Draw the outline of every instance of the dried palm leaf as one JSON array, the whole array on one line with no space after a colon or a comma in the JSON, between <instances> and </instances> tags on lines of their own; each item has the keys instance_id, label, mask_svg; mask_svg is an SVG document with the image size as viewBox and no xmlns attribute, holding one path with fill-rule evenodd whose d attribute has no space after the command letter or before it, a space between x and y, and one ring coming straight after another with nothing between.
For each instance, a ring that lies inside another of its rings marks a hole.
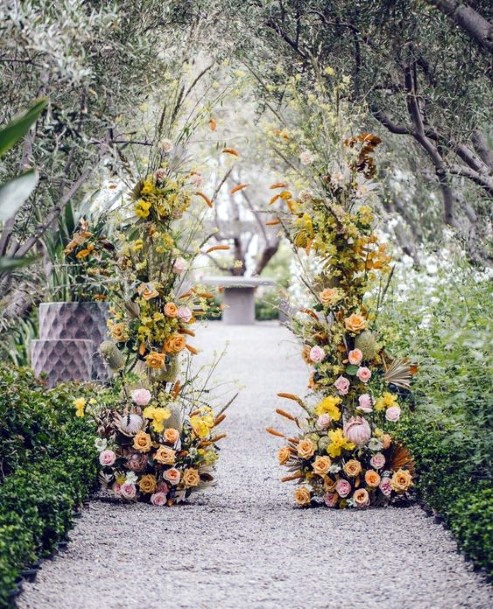
<instances>
[{"instance_id":1,"label":"dried palm leaf","mask_svg":"<svg viewBox=\"0 0 493 609\"><path fill-rule=\"evenodd\" d=\"M409 471L412 476L414 473L415 463L413 458L409 450L400 444L396 444L390 458L390 465L392 470L405 469Z\"/></svg>"},{"instance_id":2,"label":"dried palm leaf","mask_svg":"<svg viewBox=\"0 0 493 609\"><path fill-rule=\"evenodd\" d=\"M412 373L411 364L407 358L395 358L390 364L384 356L383 360L385 371L384 377L383 378L386 383L391 384L404 389L409 389Z\"/></svg>"}]
</instances>

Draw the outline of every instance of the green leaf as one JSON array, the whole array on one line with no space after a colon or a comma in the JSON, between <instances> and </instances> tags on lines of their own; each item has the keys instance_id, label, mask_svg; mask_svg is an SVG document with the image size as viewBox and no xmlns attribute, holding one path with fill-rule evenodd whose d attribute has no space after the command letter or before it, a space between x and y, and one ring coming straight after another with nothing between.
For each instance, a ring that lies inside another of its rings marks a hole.
<instances>
[{"instance_id":1,"label":"green leaf","mask_svg":"<svg viewBox=\"0 0 493 609\"><path fill-rule=\"evenodd\" d=\"M34 170L29 170L0 186L0 221L6 221L14 216L33 191L36 186L38 180L38 176Z\"/></svg>"},{"instance_id":2,"label":"green leaf","mask_svg":"<svg viewBox=\"0 0 493 609\"><path fill-rule=\"evenodd\" d=\"M24 267L32 263L35 259L34 257L22 258L18 258L0 257L0 273L10 272L19 268Z\"/></svg>"},{"instance_id":3,"label":"green leaf","mask_svg":"<svg viewBox=\"0 0 493 609\"><path fill-rule=\"evenodd\" d=\"M348 367L347 365L346 372L347 374L352 376L356 375L357 371L358 371L359 367L355 365L349 365Z\"/></svg>"},{"instance_id":4,"label":"green leaf","mask_svg":"<svg viewBox=\"0 0 493 609\"><path fill-rule=\"evenodd\" d=\"M4 128L0 130L0 157L15 145L18 141L22 139L39 117L42 112L45 108L47 104L47 99L42 99L37 102L26 112L22 115L8 123Z\"/></svg>"}]
</instances>

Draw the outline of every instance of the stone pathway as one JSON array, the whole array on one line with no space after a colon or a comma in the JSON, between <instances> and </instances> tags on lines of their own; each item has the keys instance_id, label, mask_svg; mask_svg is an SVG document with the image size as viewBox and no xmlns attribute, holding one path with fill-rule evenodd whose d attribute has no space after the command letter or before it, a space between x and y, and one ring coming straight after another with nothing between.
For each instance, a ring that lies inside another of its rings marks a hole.
<instances>
[{"instance_id":1,"label":"stone pathway","mask_svg":"<svg viewBox=\"0 0 493 609\"><path fill-rule=\"evenodd\" d=\"M195 497L192 504L169 509L158 509L144 504L127 506L92 501L73 531L68 549L45 563L35 583L27 584L18 604L19 609L388 609L486 609L493 606L492 589L462 560L450 535L417 507L359 511L299 510L292 506L292 487L279 483L280 469L276 463L276 440L264 432L265 427L279 423L273 409L282 402L275 396L279 390L303 394L308 373L288 332L275 324L267 323L249 327L222 326L216 321L200 332L201 361L210 361L213 349L221 350L226 340L231 344L217 372L218 378L237 380L245 386L223 425L228 435L219 465L217 487Z\"/></svg>"}]
</instances>

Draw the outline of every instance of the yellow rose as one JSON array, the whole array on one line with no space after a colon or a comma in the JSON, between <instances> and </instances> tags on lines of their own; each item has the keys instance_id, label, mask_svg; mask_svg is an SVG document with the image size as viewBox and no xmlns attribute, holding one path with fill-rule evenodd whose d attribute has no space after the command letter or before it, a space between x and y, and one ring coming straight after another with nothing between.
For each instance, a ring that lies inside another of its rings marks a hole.
<instances>
[{"instance_id":1,"label":"yellow rose","mask_svg":"<svg viewBox=\"0 0 493 609\"><path fill-rule=\"evenodd\" d=\"M199 473L197 469L190 468L185 470L183 474L182 481L185 487L194 487L198 486L200 482L200 478Z\"/></svg>"},{"instance_id":2,"label":"yellow rose","mask_svg":"<svg viewBox=\"0 0 493 609\"><path fill-rule=\"evenodd\" d=\"M320 476L324 476L328 471L331 466L331 459L326 456L317 456L315 460L312 465L314 472Z\"/></svg>"},{"instance_id":3,"label":"yellow rose","mask_svg":"<svg viewBox=\"0 0 493 609\"><path fill-rule=\"evenodd\" d=\"M374 488L378 487L380 483L381 479L380 475L375 471L373 470L368 470L365 474L365 481L368 486Z\"/></svg>"},{"instance_id":4,"label":"yellow rose","mask_svg":"<svg viewBox=\"0 0 493 609\"><path fill-rule=\"evenodd\" d=\"M280 465L285 465L291 456L291 451L289 447L284 447L279 450L277 457L278 455L278 461Z\"/></svg>"},{"instance_id":5,"label":"yellow rose","mask_svg":"<svg viewBox=\"0 0 493 609\"><path fill-rule=\"evenodd\" d=\"M178 308L176 304L172 302L170 302L165 305L164 310L164 314L169 317L173 318L177 316Z\"/></svg>"},{"instance_id":6,"label":"yellow rose","mask_svg":"<svg viewBox=\"0 0 493 609\"><path fill-rule=\"evenodd\" d=\"M134 437L133 444L134 449L140 452L144 453L149 452L152 443L150 435L143 431L139 431Z\"/></svg>"},{"instance_id":7,"label":"yellow rose","mask_svg":"<svg viewBox=\"0 0 493 609\"><path fill-rule=\"evenodd\" d=\"M166 442L175 445L178 440L180 438L180 434L179 431L173 428L167 428L164 432L163 436Z\"/></svg>"},{"instance_id":8,"label":"yellow rose","mask_svg":"<svg viewBox=\"0 0 493 609\"><path fill-rule=\"evenodd\" d=\"M355 459L352 459L345 463L343 467L344 472L349 476L351 477L355 477L359 475L361 473L362 469L361 463Z\"/></svg>"},{"instance_id":9,"label":"yellow rose","mask_svg":"<svg viewBox=\"0 0 493 609\"><path fill-rule=\"evenodd\" d=\"M355 334L362 332L366 328L367 320L362 316L357 314L353 314L344 320L346 330Z\"/></svg>"},{"instance_id":10,"label":"yellow rose","mask_svg":"<svg viewBox=\"0 0 493 609\"><path fill-rule=\"evenodd\" d=\"M111 324L110 331L112 338L115 342L125 342L128 338L127 326L123 323L117 323L115 324Z\"/></svg>"},{"instance_id":11,"label":"yellow rose","mask_svg":"<svg viewBox=\"0 0 493 609\"><path fill-rule=\"evenodd\" d=\"M300 506L305 506L310 504L311 500L311 494L308 488L303 486L299 486L301 487L296 488L294 492L294 498L296 503Z\"/></svg>"},{"instance_id":12,"label":"yellow rose","mask_svg":"<svg viewBox=\"0 0 493 609\"><path fill-rule=\"evenodd\" d=\"M151 494L156 490L157 482L156 478L153 474L148 474L143 476L138 483L140 490L144 493Z\"/></svg>"},{"instance_id":13,"label":"yellow rose","mask_svg":"<svg viewBox=\"0 0 493 609\"><path fill-rule=\"evenodd\" d=\"M314 454L315 450L315 445L310 439L306 438L307 439L300 440L297 447L297 452L299 456L303 459L308 459Z\"/></svg>"},{"instance_id":14,"label":"yellow rose","mask_svg":"<svg viewBox=\"0 0 493 609\"><path fill-rule=\"evenodd\" d=\"M174 465L176 458L176 452L172 449L168 447L160 445L154 456L154 460L160 464L169 465Z\"/></svg>"},{"instance_id":15,"label":"yellow rose","mask_svg":"<svg viewBox=\"0 0 493 609\"><path fill-rule=\"evenodd\" d=\"M186 340L184 336L179 334L173 334L165 341L164 345L164 349L166 353L173 354L177 354L185 348L186 344Z\"/></svg>"},{"instance_id":16,"label":"yellow rose","mask_svg":"<svg viewBox=\"0 0 493 609\"><path fill-rule=\"evenodd\" d=\"M194 432L196 436L203 439L208 437L210 433L210 428L204 420L199 416L192 416L190 419L190 423Z\"/></svg>"},{"instance_id":17,"label":"yellow rose","mask_svg":"<svg viewBox=\"0 0 493 609\"><path fill-rule=\"evenodd\" d=\"M412 477L409 471L400 469L394 473L391 479L391 485L393 490L397 492L403 492L407 491L412 484Z\"/></svg>"},{"instance_id":18,"label":"yellow rose","mask_svg":"<svg viewBox=\"0 0 493 609\"><path fill-rule=\"evenodd\" d=\"M150 352L146 357L146 363L149 368L154 369L159 369L164 367L165 363L165 354L160 353L156 352Z\"/></svg>"}]
</instances>

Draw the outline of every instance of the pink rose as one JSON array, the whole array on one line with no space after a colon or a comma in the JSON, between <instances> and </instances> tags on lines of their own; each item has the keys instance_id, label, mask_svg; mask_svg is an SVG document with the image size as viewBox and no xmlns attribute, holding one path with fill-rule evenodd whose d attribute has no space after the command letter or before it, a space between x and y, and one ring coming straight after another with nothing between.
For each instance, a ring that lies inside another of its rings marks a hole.
<instances>
[{"instance_id":1,"label":"pink rose","mask_svg":"<svg viewBox=\"0 0 493 609\"><path fill-rule=\"evenodd\" d=\"M185 306L180 306L177 311L177 316L182 322L187 323L191 320L193 315L191 310L189 307Z\"/></svg>"},{"instance_id":2,"label":"pink rose","mask_svg":"<svg viewBox=\"0 0 493 609\"><path fill-rule=\"evenodd\" d=\"M339 497L337 493L326 493L324 497L324 501L327 507L331 507L332 508L336 506L338 502Z\"/></svg>"},{"instance_id":3,"label":"pink rose","mask_svg":"<svg viewBox=\"0 0 493 609\"><path fill-rule=\"evenodd\" d=\"M359 365L363 359L363 355L362 351L358 349L353 349L355 350L350 351L348 355L348 359L350 364L353 365Z\"/></svg>"},{"instance_id":4,"label":"pink rose","mask_svg":"<svg viewBox=\"0 0 493 609\"><path fill-rule=\"evenodd\" d=\"M341 478L337 481L336 486L336 490L339 496L344 498L345 497L351 492L351 484L346 480Z\"/></svg>"},{"instance_id":5,"label":"pink rose","mask_svg":"<svg viewBox=\"0 0 493 609\"><path fill-rule=\"evenodd\" d=\"M117 495L119 495L121 490L121 485L116 482L114 482L114 484L112 486L112 491Z\"/></svg>"},{"instance_id":6,"label":"pink rose","mask_svg":"<svg viewBox=\"0 0 493 609\"><path fill-rule=\"evenodd\" d=\"M195 172L191 174L190 179L190 183L194 185L195 187L199 188L203 185L204 181L204 179L203 175L197 172Z\"/></svg>"},{"instance_id":7,"label":"pink rose","mask_svg":"<svg viewBox=\"0 0 493 609\"><path fill-rule=\"evenodd\" d=\"M133 483L126 481L120 487L120 493L123 498L130 500L135 498L136 494L136 487Z\"/></svg>"},{"instance_id":8,"label":"pink rose","mask_svg":"<svg viewBox=\"0 0 493 609\"><path fill-rule=\"evenodd\" d=\"M372 400L370 395L368 394L362 394L358 399L359 403L358 410L360 410L365 413L369 413L372 412Z\"/></svg>"},{"instance_id":9,"label":"pink rose","mask_svg":"<svg viewBox=\"0 0 493 609\"><path fill-rule=\"evenodd\" d=\"M158 506L162 506L166 504L167 500L167 498L166 493L162 492L157 492L153 494L152 493L150 500L153 505Z\"/></svg>"},{"instance_id":10,"label":"pink rose","mask_svg":"<svg viewBox=\"0 0 493 609\"><path fill-rule=\"evenodd\" d=\"M370 462L372 466L376 469L380 469L384 467L386 461L385 456L381 453L376 453L371 457Z\"/></svg>"},{"instance_id":11,"label":"pink rose","mask_svg":"<svg viewBox=\"0 0 493 609\"><path fill-rule=\"evenodd\" d=\"M348 393L350 385L350 381L345 377L341 376L335 381L334 385L340 395L345 395Z\"/></svg>"},{"instance_id":12,"label":"pink rose","mask_svg":"<svg viewBox=\"0 0 493 609\"><path fill-rule=\"evenodd\" d=\"M396 422L400 419L401 411L400 407L396 405L397 406L391 406L391 407L387 409L385 416L388 421L392 422Z\"/></svg>"},{"instance_id":13,"label":"pink rose","mask_svg":"<svg viewBox=\"0 0 493 609\"><path fill-rule=\"evenodd\" d=\"M365 383L367 383L370 379L372 374L369 368L365 367L360 367L357 372L357 376L359 380Z\"/></svg>"},{"instance_id":14,"label":"pink rose","mask_svg":"<svg viewBox=\"0 0 493 609\"><path fill-rule=\"evenodd\" d=\"M392 491L391 481L390 478L383 478L381 482L380 483L379 487L382 493L387 497L391 495Z\"/></svg>"},{"instance_id":15,"label":"pink rose","mask_svg":"<svg viewBox=\"0 0 493 609\"><path fill-rule=\"evenodd\" d=\"M166 178L167 174L167 172L165 169L161 168L157 170L156 170L154 175L156 180L158 181L162 181Z\"/></svg>"},{"instance_id":16,"label":"pink rose","mask_svg":"<svg viewBox=\"0 0 493 609\"><path fill-rule=\"evenodd\" d=\"M184 273L187 268L187 264L185 260L180 257L175 260L175 261L172 268L173 272L177 274L181 274Z\"/></svg>"},{"instance_id":17,"label":"pink rose","mask_svg":"<svg viewBox=\"0 0 493 609\"><path fill-rule=\"evenodd\" d=\"M172 485L176 485L180 482L181 476L181 474L179 470L175 468L171 468L171 469L166 470L163 475L163 479L164 478Z\"/></svg>"},{"instance_id":18,"label":"pink rose","mask_svg":"<svg viewBox=\"0 0 493 609\"><path fill-rule=\"evenodd\" d=\"M99 457L99 461L102 466L106 466L108 467L112 466L115 462L116 458L114 451L110 450L105 450L100 453Z\"/></svg>"},{"instance_id":19,"label":"pink rose","mask_svg":"<svg viewBox=\"0 0 493 609\"><path fill-rule=\"evenodd\" d=\"M144 388L140 388L135 390L131 392L131 397L134 402L139 406L147 406L152 398L150 391Z\"/></svg>"},{"instance_id":20,"label":"pink rose","mask_svg":"<svg viewBox=\"0 0 493 609\"><path fill-rule=\"evenodd\" d=\"M311 348L309 355L310 360L315 363L319 363L322 362L325 357L325 353L324 349L319 346L315 346Z\"/></svg>"},{"instance_id":21,"label":"pink rose","mask_svg":"<svg viewBox=\"0 0 493 609\"><path fill-rule=\"evenodd\" d=\"M164 482L162 481L158 483L156 489L156 493L161 493L168 494L169 490L169 486Z\"/></svg>"},{"instance_id":22,"label":"pink rose","mask_svg":"<svg viewBox=\"0 0 493 609\"><path fill-rule=\"evenodd\" d=\"M317 420L317 427L320 429L327 429L329 426L331 422L331 417L327 413L323 413L325 414L320 415Z\"/></svg>"}]
</instances>

